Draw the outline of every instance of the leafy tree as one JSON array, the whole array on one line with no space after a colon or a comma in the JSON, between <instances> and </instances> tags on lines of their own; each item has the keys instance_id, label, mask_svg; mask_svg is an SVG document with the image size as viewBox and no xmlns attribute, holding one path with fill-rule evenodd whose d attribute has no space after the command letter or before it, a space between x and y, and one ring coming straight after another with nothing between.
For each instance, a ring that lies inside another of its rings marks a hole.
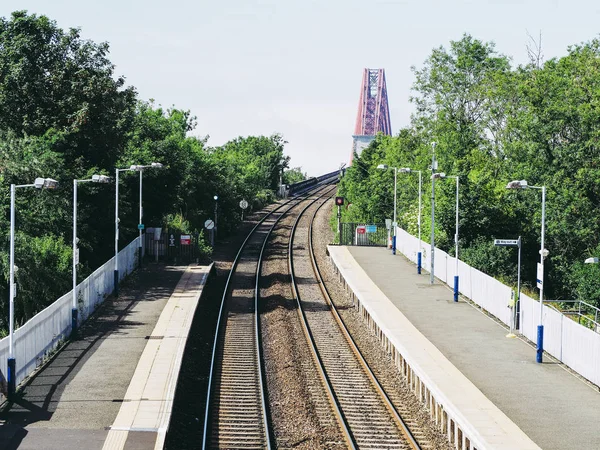
<instances>
[{"instance_id":1,"label":"leafy tree","mask_svg":"<svg viewBox=\"0 0 600 450\"><path fill-rule=\"evenodd\" d=\"M283 184L289 185L300 182L307 179L307 174L302 172L302 167L296 167L291 169L283 171Z\"/></svg>"}]
</instances>

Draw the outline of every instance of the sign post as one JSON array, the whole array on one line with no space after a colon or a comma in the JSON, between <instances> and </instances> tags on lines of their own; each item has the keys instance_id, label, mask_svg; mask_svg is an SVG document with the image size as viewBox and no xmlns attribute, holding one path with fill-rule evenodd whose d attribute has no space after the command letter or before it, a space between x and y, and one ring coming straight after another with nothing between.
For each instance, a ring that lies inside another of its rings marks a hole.
<instances>
[{"instance_id":1,"label":"sign post","mask_svg":"<svg viewBox=\"0 0 600 450\"><path fill-rule=\"evenodd\" d=\"M205 221L204 226L208 231L209 229L211 236L211 246L213 246L214 248L215 240L215 235L214 233L215 223L213 220L209 219Z\"/></svg>"},{"instance_id":2,"label":"sign post","mask_svg":"<svg viewBox=\"0 0 600 450\"><path fill-rule=\"evenodd\" d=\"M512 311L510 325L510 332L506 337L514 338L515 337L514 331L520 329L520 278L521 266L521 235L517 240L502 239L494 239L494 246L510 246L518 248L518 263L517 286L517 295L513 305L511 305ZM538 268L538 280L539 278L539 266Z\"/></svg>"},{"instance_id":3,"label":"sign post","mask_svg":"<svg viewBox=\"0 0 600 450\"><path fill-rule=\"evenodd\" d=\"M241 219L243 223L244 217L244 210L248 208L248 206L249 206L247 201L243 199L243 200L240 201L239 205L242 210L242 217Z\"/></svg>"}]
</instances>

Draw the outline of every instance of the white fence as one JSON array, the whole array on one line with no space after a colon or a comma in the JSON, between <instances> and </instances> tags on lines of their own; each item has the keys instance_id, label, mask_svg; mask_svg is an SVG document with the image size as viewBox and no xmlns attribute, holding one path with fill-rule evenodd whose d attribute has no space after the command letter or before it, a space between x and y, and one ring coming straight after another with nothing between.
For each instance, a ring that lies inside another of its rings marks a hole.
<instances>
[{"instance_id":1,"label":"white fence","mask_svg":"<svg viewBox=\"0 0 600 450\"><path fill-rule=\"evenodd\" d=\"M544 305L543 312L544 336L544 350L595 384L600 386L600 334L581 325L555 310ZM499 281L464 263L459 261L459 292L492 314L506 324L510 324L510 310L509 305L511 289ZM536 342L539 322L539 302L521 293L520 332L531 341ZM456 272L456 259L436 247L434 258L435 267L434 274L440 280L452 286ZM416 263L419 249L419 240L402 229L397 227L397 250L404 254L407 258ZM430 244L422 242L422 267L428 271L431 265Z\"/></svg>"},{"instance_id":2,"label":"white fence","mask_svg":"<svg viewBox=\"0 0 600 450\"><path fill-rule=\"evenodd\" d=\"M41 363L46 355L56 348L58 344L69 336L71 329L72 290L40 312L15 331L14 336L14 345L16 364L16 384L20 383ZM103 301L114 289L114 256L78 285L79 323L88 318ZM118 253L119 263L119 276L120 280L132 272L138 264L137 252L139 244L139 237ZM7 371L8 345L8 336L0 340L0 369L6 377Z\"/></svg>"}]
</instances>

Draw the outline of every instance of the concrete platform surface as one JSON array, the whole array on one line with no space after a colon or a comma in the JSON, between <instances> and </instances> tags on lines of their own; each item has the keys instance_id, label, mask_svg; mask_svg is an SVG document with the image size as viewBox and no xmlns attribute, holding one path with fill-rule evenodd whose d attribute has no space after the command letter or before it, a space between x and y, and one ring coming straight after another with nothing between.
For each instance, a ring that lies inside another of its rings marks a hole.
<instances>
[{"instance_id":1,"label":"concrete platform surface","mask_svg":"<svg viewBox=\"0 0 600 450\"><path fill-rule=\"evenodd\" d=\"M122 406L126 401L126 393L141 356L148 344L155 345L155 341L151 336L178 282L186 270L186 266L176 267L167 267L160 265L151 265L133 274L122 286L119 298L109 297L96 313L80 330L78 339L70 342L48 363L27 381L17 401L0 414L0 449L102 449L112 426Z\"/></svg>"},{"instance_id":2,"label":"concrete platform surface","mask_svg":"<svg viewBox=\"0 0 600 450\"><path fill-rule=\"evenodd\" d=\"M350 252L366 273L382 291L429 341L489 399L538 445L544 449L600 449L600 394L597 388L583 381L569 372L561 365L546 358L543 364L535 363L535 349L523 340L506 338L507 329L465 301L453 302L453 292L440 282L431 287L428 274L417 275L415 265L400 255L392 256L391 251L381 248L349 247Z\"/></svg>"},{"instance_id":3,"label":"concrete platform surface","mask_svg":"<svg viewBox=\"0 0 600 450\"><path fill-rule=\"evenodd\" d=\"M109 450L132 449L134 443L141 448L162 450L170 421L177 382L185 347L196 309L204 286L212 266L189 266L167 303L155 327L141 356L118 414L109 432L103 448Z\"/></svg>"}]
</instances>

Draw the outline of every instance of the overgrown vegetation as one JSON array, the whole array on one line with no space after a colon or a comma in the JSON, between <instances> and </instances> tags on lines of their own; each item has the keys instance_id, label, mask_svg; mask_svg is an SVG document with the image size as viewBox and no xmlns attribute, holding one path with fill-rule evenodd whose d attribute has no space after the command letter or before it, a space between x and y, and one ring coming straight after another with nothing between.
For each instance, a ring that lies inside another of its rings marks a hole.
<instances>
[{"instance_id":1,"label":"overgrown vegetation","mask_svg":"<svg viewBox=\"0 0 600 450\"><path fill-rule=\"evenodd\" d=\"M433 142L437 142L436 151L440 172L460 176L460 234L461 258L483 271L505 280L516 282L516 250L494 248L493 238L515 238L521 234L523 241L523 278L531 286L535 286L536 263L539 259L541 212L541 196L538 190L507 190L507 181L523 179L534 185L547 187L546 247L549 251L546 267L545 293L550 298L565 299L578 297L600 306L600 266L582 264L587 256L600 256L600 148L600 43L598 39L570 47L566 56L542 62L540 46L530 48L528 64L512 68L510 58L497 52L493 43L482 42L466 34L460 40L451 42L449 46L434 49L421 68L412 68L415 75L413 102L417 108L410 125L393 137L380 136L358 157L347 171L338 191L352 203L344 212L344 220L380 222L393 214L393 171L378 170L377 165L383 163L393 167L407 167L423 171L423 238L430 234L430 170ZM452 179L436 182L436 245L452 254L455 229L455 185ZM417 174L398 173L399 224L416 235L417 219Z\"/></svg>"},{"instance_id":2,"label":"overgrown vegetation","mask_svg":"<svg viewBox=\"0 0 600 450\"><path fill-rule=\"evenodd\" d=\"M289 158L283 155L285 141L279 135L237 138L221 147L210 148L205 139L190 135L198 124L189 111L163 107L139 99L134 87L127 86L124 77L115 75L107 43L98 44L81 38L79 29L62 30L50 19L20 11L0 20L0 180L2 184L0 225L4 231L5 243L0 249L0 270L4 276L0 285L0 298L8 299L9 184L31 184L36 177L51 177L61 182L59 191L17 190L17 232L16 251L18 294L15 313L17 323L22 323L70 289L73 178L83 179L97 173L114 176L114 169L137 164L162 163L166 170L145 170L144 175L144 221L146 225L171 226L187 232L201 231L203 222L214 214L214 195L219 195L219 230L222 237L236 226L241 213L238 203L243 197L257 207L273 200L280 174L289 165ZM115 185L97 185L89 183L79 187L78 237L81 250L79 276L83 278L113 255ZM122 171L119 195L120 223L120 245L124 246L138 234L138 176ZM0 303L0 329L6 328L8 302ZM206 241L199 243L206 250Z\"/></svg>"}]
</instances>

